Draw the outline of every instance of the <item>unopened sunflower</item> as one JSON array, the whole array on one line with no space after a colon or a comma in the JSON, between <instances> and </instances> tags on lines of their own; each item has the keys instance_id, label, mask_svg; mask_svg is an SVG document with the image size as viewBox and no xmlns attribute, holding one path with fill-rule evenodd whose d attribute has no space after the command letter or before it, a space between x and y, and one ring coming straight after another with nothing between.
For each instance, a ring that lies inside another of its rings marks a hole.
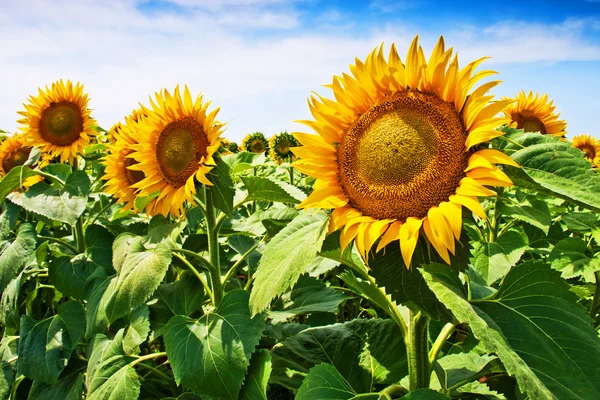
<instances>
[{"instance_id":1,"label":"unopened sunflower","mask_svg":"<svg viewBox=\"0 0 600 400\"><path fill-rule=\"evenodd\" d=\"M140 190L139 195L148 196L156 192L160 193L154 202L146 206L145 212L150 215L161 214L165 216L170 213L175 216L182 216L186 201L193 201L193 196L196 192L196 180L206 185L213 185L206 176L215 164L213 156L221 144L220 135L225 125L215 120L219 109L208 112L209 102L205 102L200 94L194 101L186 85L182 97L178 86L172 94L165 90L155 95L156 101L151 101L151 108L143 108L148 117L141 119L139 123L133 125L135 130L134 134L139 144L132 145L134 152L127 156L134 159L137 163L128 167L134 171L143 171L145 178L131 186Z\"/></svg>"},{"instance_id":2,"label":"unopened sunflower","mask_svg":"<svg viewBox=\"0 0 600 400\"><path fill-rule=\"evenodd\" d=\"M295 155L291 152L291 148L301 145L294 136L286 132L282 132L271 137L269 141L270 156L276 163L280 164L284 162L290 162L296 159Z\"/></svg>"},{"instance_id":3,"label":"unopened sunflower","mask_svg":"<svg viewBox=\"0 0 600 400\"><path fill-rule=\"evenodd\" d=\"M580 150L584 153L586 159L593 163L593 166L600 167L600 143L596 139L589 135L580 135L573 138L572 142L572 146Z\"/></svg>"},{"instance_id":4,"label":"unopened sunflower","mask_svg":"<svg viewBox=\"0 0 600 400\"><path fill-rule=\"evenodd\" d=\"M259 154L267 153L269 149L268 142L265 137L261 132L255 132L244 137L240 146L242 151L247 151Z\"/></svg>"},{"instance_id":5,"label":"unopened sunflower","mask_svg":"<svg viewBox=\"0 0 600 400\"><path fill-rule=\"evenodd\" d=\"M557 119L561 115L555 112L556 106L553 105L553 101L549 101L547 93L540 97L536 92L535 97L531 91L527 94L522 90L516 98L516 102L511 106L504 110L504 114L509 118L512 126L518 129L522 129L526 132L538 132L549 135L561 137L566 134L566 121Z\"/></svg>"},{"instance_id":6,"label":"unopened sunflower","mask_svg":"<svg viewBox=\"0 0 600 400\"><path fill-rule=\"evenodd\" d=\"M340 242L344 249L353 239L363 258L379 238L378 251L391 242L398 239L405 264L409 266L421 231L446 262L450 262L449 252L455 253L455 241L461 234L463 205L484 219L485 215L477 197L496 195L485 185L509 186L513 183L495 164L517 165L512 159L500 151L479 146L505 133L495 129L509 121L496 116L513 100L493 101L487 92L500 82L492 81L471 90L477 81L494 73L490 71L473 72L485 58L478 59L459 70L457 55L445 48L443 38L439 40L427 63L417 37L413 40L404 65L393 44L387 61L384 57L382 48L375 49L364 62L357 60L350 68L352 75L335 76L330 87L334 92L335 100L312 96L308 104L315 120L299 121L315 130L318 135L299 133L293 134L304 145L291 150L302 159L293 164L299 171L316 178L313 192L299 207L334 209L330 219L329 232L342 228Z\"/></svg>"},{"instance_id":7,"label":"unopened sunflower","mask_svg":"<svg viewBox=\"0 0 600 400\"><path fill-rule=\"evenodd\" d=\"M138 163L134 158L128 157L133 151L132 146L138 144L135 125L139 123L141 116L137 110L127 117L125 124L118 123L111 129L112 133L112 139L111 143L107 144L108 153L103 162L106 166L103 178L106 181L104 190L108 193L114 195L117 199L117 203L125 203L123 210L135 209L134 204L137 190L131 186L145 178L144 172L130 169L129 167ZM155 199L150 201L150 206L154 205Z\"/></svg>"},{"instance_id":8,"label":"unopened sunflower","mask_svg":"<svg viewBox=\"0 0 600 400\"><path fill-rule=\"evenodd\" d=\"M0 145L0 177L4 177L13 168L24 165L29 158L32 148L26 144L26 138L22 135L16 135L6 138ZM33 176L24 180L22 186L27 188L43 180L42 176Z\"/></svg>"},{"instance_id":9,"label":"unopened sunflower","mask_svg":"<svg viewBox=\"0 0 600 400\"><path fill-rule=\"evenodd\" d=\"M39 147L42 153L52 157L60 157L60 162L73 161L79 152L83 150L97 134L93 127L97 122L90 117L90 112L88 108L89 97L84 93L82 85L78 83L74 85L71 81L64 82L61 80L52 84L51 88L46 87L46 91L40 88L37 96L30 96L28 104L24 104L26 111L20 111L19 114L25 117L17 121L23 126L19 128L26 136L29 145Z\"/></svg>"}]
</instances>

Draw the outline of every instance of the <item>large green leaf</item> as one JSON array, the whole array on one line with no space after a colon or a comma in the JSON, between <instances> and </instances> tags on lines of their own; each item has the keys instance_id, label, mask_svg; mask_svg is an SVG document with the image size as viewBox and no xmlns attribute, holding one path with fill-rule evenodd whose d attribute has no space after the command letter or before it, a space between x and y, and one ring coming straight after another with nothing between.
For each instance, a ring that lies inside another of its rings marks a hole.
<instances>
[{"instance_id":1,"label":"large green leaf","mask_svg":"<svg viewBox=\"0 0 600 400\"><path fill-rule=\"evenodd\" d=\"M30 224L25 223L18 227L16 238L14 240L4 241L0 243L0 292L4 291L6 285L18 275L21 270L35 259L35 250L37 243L34 227Z\"/></svg>"},{"instance_id":2,"label":"large green leaf","mask_svg":"<svg viewBox=\"0 0 600 400\"><path fill-rule=\"evenodd\" d=\"M112 297L106 303L106 312L109 322L114 321L142 304L152 295L163 279L166 272L171 262L171 252L169 246L164 243L159 243L155 248L147 250L140 242L135 242L130 248L122 267L117 276L115 285L115 289L113 293L106 292L106 295Z\"/></svg>"},{"instance_id":3,"label":"large green leaf","mask_svg":"<svg viewBox=\"0 0 600 400\"><path fill-rule=\"evenodd\" d=\"M247 374L239 396L239 400L267 400L267 389L271 371L271 355L269 351L265 349L262 349L255 352L252 356Z\"/></svg>"},{"instance_id":4,"label":"large green leaf","mask_svg":"<svg viewBox=\"0 0 600 400\"><path fill-rule=\"evenodd\" d=\"M14 364L7 361L11 360L16 354L16 341L11 338L3 337L0 343L0 400L4 400L8 398L15 379L15 375Z\"/></svg>"},{"instance_id":5,"label":"large green leaf","mask_svg":"<svg viewBox=\"0 0 600 400\"><path fill-rule=\"evenodd\" d=\"M302 276L297 283L292 291L282 295L280 299L271 309L268 315L272 318L274 322L281 322L296 315L318 312L328 312L335 313L342 302L348 299L346 295L334 289L328 287L322 282L316 279L306 276Z\"/></svg>"},{"instance_id":6,"label":"large green leaf","mask_svg":"<svg viewBox=\"0 0 600 400\"><path fill-rule=\"evenodd\" d=\"M517 263L528 247L524 235L515 230L510 230L502 235L494 242L488 242L480 241L474 242L472 251L473 257L472 264L481 277L485 279L488 284L491 284L499 279L507 273L511 267Z\"/></svg>"},{"instance_id":7,"label":"large green leaf","mask_svg":"<svg viewBox=\"0 0 600 400\"><path fill-rule=\"evenodd\" d=\"M525 222L542 230L546 235L552 222L550 212L546 202L533 196L528 196L517 203L501 203L499 210L501 214L509 218L513 218Z\"/></svg>"},{"instance_id":8,"label":"large green leaf","mask_svg":"<svg viewBox=\"0 0 600 400\"><path fill-rule=\"evenodd\" d=\"M443 304L439 302L435 295L430 290L420 273L413 267L416 265L420 265L426 251L422 246L422 241L420 241L421 246L418 246L413 257L413 266L411 269L406 268L403 262L399 246L397 242L387 246L383 252L375 255L371 253L372 259L368 262L371 269L371 274L376 280L380 287L385 288L385 292L391 295L392 299L398 304L404 304L409 307L418 309L426 313L432 318L438 320L451 320L452 316Z\"/></svg>"},{"instance_id":9,"label":"large green leaf","mask_svg":"<svg viewBox=\"0 0 600 400\"><path fill-rule=\"evenodd\" d=\"M475 380L482 376L480 373L483 370L488 373L493 372L502 372L498 368L500 364L497 357L486 355L480 355L474 352L464 353L450 354L443 357L436 361L436 372L441 384L442 388L447 389L460 384Z\"/></svg>"},{"instance_id":10,"label":"large green leaf","mask_svg":"<svg viewBox=\"0 0 600 400\"><path fill-rule=\"evenodd\" d=\"M357 394L340 373L331 365L325 363L314 367L310 371L307 375L298 391L296 398L298 400L312 400L316 399L325 400L348 400L355 399L376 400L379 398L379 394L374 393L366 395L357 396Z\"/></svg>"},{"instance_id":11,"label":"large green leaf","mask_svg":"<svg viewBox=\"0 0 600 400\"><path fill-rule=\"evenodd\" d=\"M251 176L249 177L241 177L241 179L248 192L247 200L251 201L260 200L265 201L298 204L306 198L306 194L296 187L284 182L264 177Z\"/></svg>"},{"instance_id":12,"label":"large green leaf","mask_svg":"<svg viewBox=\"0 0 600 400\"><path fill-rule=\"evenodd\" d=\"M126 354L123 349L124 329L120 329L112 340L102 334L96 334L88 344L88 351L89 357L86 381L86 385L88 389L88 400L137 400L140 392L141 382L136 372L132 367L132 363L137 359Z\"/></svg>"},{"instance_id":13,"label":"large green leaf","mask_svg":"<svg viewBox=\"0 0 600 400\"><path fill-rule=\"evenodd\" d=\"M273 299L290 289L313 260L321 246L326 234L327 226L327 216L323 211L314 214L302 213L290 223L273 238L266 247L261 258L258 270L255 275L254 287L250 297L250 304L253 315L265 310L270 304Z\"/></svg>"},{"instance_id":14,"label":"large green leaf","mask_svg":"<svg viewBox=\"0 0 600 400\"><path fill-rule=\"evenodd\" d=\"M85 326L85 315L82 305L75 301L69 301L60 305L57 314L38 322L25 314L22 318L18 352L19 357L18 364L18 372L29 378L50 384L56 384L59 376L67 363L84 332Z\"/></svg>"},{"instance_id":15,"label":"large green leaf","mask_svg":"<svg viewBox=\"0 0 600 400\"><path fill-rule=\"evenodd\" d=\"M194 275L187 270L177 281L170 283L160 285L157 292L158 297L168 308L174 315L188 315L199 309L205 298L202 285Z\"/></svg>"},{"instance_id":16,"label":"large green leaf","mask_svg":"<svg viewBox=\"0 0 600 400\"><path fill-rule=\"evenodd\" d=\"M38 381L34 381L28 396L28 400L80 400L82 395L83 387L83 375L80 373L73 373L59 380L57 384L53 385L49 385Z\"/></svg>"},{"instance_id":17,"label":"large green leaf","mask_svg":"<svg viewBox=\"0 0 600 400\"><path fill-rule=\"evenodd\" d=\"M7 196L12 192L18 188L21 187L23 182L29 177L37 175L37 173L27 166L19 166L13 168L7 173L5 177L0 180L0 203L3 203Z\"/></svg>"},{"instance_id":18,"label":"large green leaf","mask_svg":"<svg viewBox=\"0 0 600 400\"><path fill-rule=\"evenodd\" d=\"M400 329L392 319L357 319L344 323L306 329L295 335L288 338L273 349L273 370L270 382L293 389L298 389L304 378L311 368L323 362L332 364L353 388L359 392L371 392L376 385L386 385L394 383L407 374L406 350Z\"/></svg>"},{"instance_id":19,"label":"large green leaf","mask_svg":"<svg viewBox=\"0 0 600 400\"><path fill-rule=\"evenodd\" d=\"M83 171L74 171L67 179L63 188L58 188L43 182L32 186L26 193L21 193L15 192L9 195L10 200L16 204L28 210L54 220L74 225L85 209L90 188L90 182L87 174Z\"/></svg>"},{"instance_id":20,"label":"large green leaf","mask_svg":"<svg viewBox=\"0 0 600 400\"><path fill-rule=\"evenodd\" d=\"M261 314L251 319L248 304L248 291L234 290L225 295L219 307L198 319L194 319L181 315L174 316L165 327L164 340L167 353L177 384L181 384L204 396L211 396L222 399L237 399L253 352L260 339L264 326L264 319Z\"/></svg>"},{"instance_id":21,"label":"large green leaf","mask_svg":"<svg viewBox=\"0 0 600 400\"><path fill-rule=\"evenodd\" d=\"M582 206L596 211L600 210L600 176L593 170L590 162L584 159L581 151L572 147L570 142L552 136L507 129L507 134L503 137L507 143L504 149L522 168L506 166L505 171L517 186L553 195L573 202Z\"/></svg>"},{"instance_id":22,"label":"large green leaf","mask_svg":"<svg viewBox=\"0 0 600 400\"><path fill-rule=\"evenodd\" d=\"M95 269L101 267L82 253L72 258L68 256L55 258L50 261L48 268L48 275L53 285L66 296L82 299L86 298L89 290L89 284L88 279Z\"/></svg>"},{"instance_id":23,"label":"large green leaf","mask_svg":"<svg viewBox=\"0 0 600 400\"><path fill-rule=\"evenodd\" d=\"M566 238L558 242L552 250L550 254L549 259L552 268L561 272L563 278L567 279L582 276L584 280L591 283L595 282L594 272L600 271L600 254L593 257L587 254L586 250L588 246L584 239L572 238Z\"/></svg>"},{"instance_id":24,"label":"large green leaf","mask_svg":"<svg viewBox=\"0 0 600 400\"><path fill-rule=\"evenodd\" d=\"M233 212L233 205L235 193L235 189L233 183L230 173L230 168L228 164L217 158L217 165L210 171L209 178L213 185L214 186L207 186L208 195L212 196L214 206L229 216L232 216Z\"/></svg>"},{"instance_id":25,"label":"large green leaf","mask_svg":"<svg viewBox=\"0 0 600 400\"><path fill-rule=\"evenodd\" d=\"M432 265L424 267L423 274L430 287L454 314L459 322L468 324L487 351L497 354L509 374L515 377L521 390L536 399L556 398L583 399L600 398L600 369L594 361L600 359L600 339L592 327L591 320L577 302L577 296L569 290L569 286L549 267L541 263L528 262L513 268L507 275L498 291L491 298L468 302L461 283L457 276L441 265Z\"/></svg>"},{"instance_id":26,"label":"large green leaf","mask_svg":"<svg viewBox=\"0 0 600 400\"><path fill-rule=\"evenodd\" d=\"M0 215L0 239L6 239L11 236L17 222L20 212L20 208L13 203L9 201L5 201L4 203L2 215Z\"/></svg>"},{"instance_id":27,"label":"large green leaf","mask_svg":"<svg viewBox=\"0 0 600 400\"><path fill-rule=\"evenodd\" d=\"M107 270L107 272L111 272L113 268L112 265L112 259L113 255L112 248L115 238L113 234L108 231L105 227L98 225L90 225L85 232L85 240L86 246L85 253L89 259L90 259Z\"/></svg>"}]
</instances>

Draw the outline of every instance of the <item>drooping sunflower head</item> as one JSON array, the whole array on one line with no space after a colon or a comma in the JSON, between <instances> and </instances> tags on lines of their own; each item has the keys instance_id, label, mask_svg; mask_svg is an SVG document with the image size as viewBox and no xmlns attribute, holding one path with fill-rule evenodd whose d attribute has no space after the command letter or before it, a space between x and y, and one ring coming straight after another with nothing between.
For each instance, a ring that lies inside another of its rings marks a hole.
<instances>
[{"instance_id":1,"label":"drooping sunflower head","mask_svg":"<svg viewBox=\"0 0 600 400\"><path fill-rule=\"evenodd\" d=\"M291 148L301 145L294 136L284 131L271 137L269 140L270 156L276 163L280 164L284 162L289 162L295 160L296 158L292 152Z\"/></svg>"},{"instance_id":2,"label":"drooping sunflower head","mask_svg":"<svg viewBox=\"0 0 600 400\"><path fill-rule=\"evenodd\" d=\"M256 132L245 136L240 147L242 151L247 151L259 154L265 153L265 154L269 151L269 147L268 142L265 137L261 132Z\"/></svg>"},{"instance_id":3,"label":"drooping sunflower head","mask_svg":"<svg viewBox=\"0 0 600 400\"><path fill-rule=\"evenodd\" d=\"M553 105L553 101L549 101L547 93L541 97L536 93L534 97L532 90L528 95L522 90L517 96L513 105L504 110L504 114L509 118L512 126L518 129L522 129L526 132L538 132L549 135L561 137L566 134L566 122L563 120L558 120L560 114L555 112L556 106Z\"/></svg>"},{"instance_id":4,"label":"drooping sunflower head","mask_svg":"<svg viewBox=\"0 0 600 400\"><path fill-rule=\"evenodd\" d=\"M477 81L496 72L484 71L475 73L475 69L485 58L477 60L460 69L452 49L446 50L441 37L427 62L416 36L403 64L393 44L386 61L381 47L373 51L364 62L358 60L350 67L351 75L335 76L330 87L334 92L335 100L312 96L308 104L315 120L299 121L312 128L318 134L294 133L302 146L291 150L302 159L292 164L300 171L316 179L313 193L299 206L306 208L333 208L329 232L342 228L340 243L344 249L353 239L363 258L379 238L377 252L392 241L399 241L405 265L409 266L421 231L445 261L450 262L449 252L455 253L455 240L460 237L462 225L462 206L467 207L481 217L486 217L477 197L496 195L484 185L511 186L512 182L494 163L517 165L513 160L498 150L485 148L484 143L505 133L496 129L509 119L496 117L512 100L493 102L487 92L500 82L492 81L472 90Z\"/></svg>"},{"instance_id":5,"label":"drooping sunflower head","mask_svg":"<svg viewBox=\"0 0 600 400\"><path fill-rule=\"evenodd\" d=\"M83 150L98 133L92 128L97 122L90 117L90 112L88 108L89 97L84 93L82 85L78 83L74 85L71 81L64 82L61 80L53 83L51 87L44 90L40 88L37 96L30 96L28 104L24 104L26 110L18 113L24 117L18 121L21 125L20 130L26 135L29 146L38 146L43 154L47 154L51 157L60 157L60 162L73 161L79 152Z\"/></svg>"},{"instance_id":6,"label":"drooping sunflower head","mask_svg":"<svg viewBox=\"0 0 600 400\"><path fill-rule=\"evenodd\" d=\"M229 148L227 148L229 152L234 154L239 152L239 147L237 143L235 142L229 142L228 147Z\"/></svg>"},{"instance_id":7,"label":"drooping sunflower head","mask_svg":"<svg viewBox=\"0 0 600 400\"><path fill-rule=\"evenodd\" d=\"M0 145L0 177L4 177L13 168L24 165L29 158L32 149L33 148L26 143L26 138L22 135L16 135L6 138ZM23 187L27 188L43 180L42 176L34 176L26 179L23 183Z\"/></svg>"},{"instance_id":8,"label":"drooping sunflower head","mask_svg":"<svg viewBox=\"0 0 600 400\"><path fill-rule=\"evenodd\" d=\"M575 136L572 141L572 146L580 150L584 153L585 158L592 162L595 167L600 167L600 144L595 138L590 135L584 135Z\"/></svg>"},{"instance_id":9,"label":"drooping sunflower head","mask_svg":"<svg viewBox=\"0 0 600 400\"><path fill-rule=\"evenodd\" d=\"M129 210L140 211L134 208L135 199L139 190L131 187L145 178L144 172L130 169L130 167L138 163L134 158L129 157L133 152L132 146L138 144L137 135L138 130L135 125L139 123L140 119L131 117L133 114L126 118L125 124L117 123L118 129L112 130L113 136L111 143L107 144L108 154L104 159L105 169L103 179L105 182L105 191L110 194L116 197L118 203L124 203L123 210ZM155 199L152 199L149 205L154 205Z\"/></svg>"},{"instance_id":10,"label":"drooping sunflower head","mask_svg":"<svg viewBox=\"0 0 600 400\"><path fill-rule=\"evenodd\" d=\"M186 201L192 201L196 190L196 180L207 185L213 185L206 177L215 164L213 155L221 145L221 134L225 124L215 120L219 109L208 112L209 102L205 102L200 94L194 101L186 85L182 96L178 86L172 94L165 90L155 95L155 102L150 98L151 108L144 109L147 117L132 125L137 143L131 146L134 151L126 157L134 159L137 163L127 168L132 171L143 171L146 177L131 186L139 191L139 195L148 196L160 192L155 202L148 205L145 210L148 215L161 214L165 216L170 213L178 217L182 215Z\"/></svg>"}]
</instances>

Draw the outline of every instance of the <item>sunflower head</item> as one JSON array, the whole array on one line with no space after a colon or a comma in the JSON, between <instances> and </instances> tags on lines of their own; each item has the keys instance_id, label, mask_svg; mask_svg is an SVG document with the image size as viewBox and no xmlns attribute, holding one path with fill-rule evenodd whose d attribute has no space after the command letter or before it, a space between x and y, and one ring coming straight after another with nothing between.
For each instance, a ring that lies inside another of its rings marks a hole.
<instances>
[{"instance_id":1,"label":"sunflower head","mask_svg":"<svg viewBox=\"0 0 600 400\"><path fill-rule=\"evenodd\" d=\"M600 167L600 144L595 138L590 135L584 135L575 136L572 141L572 146L580 150L584 153L584 157L590 161L596 167Z\"/></svg>"},{"instance_id":2,"label":"sunflower head","mask_svg":"<svg viewBox=\"0 0 600 400\"><path fill-rule=\"evenodd\" d=\"M255 132L245 136L240 147L242 151L247 151L259 154L265 154L269 151L269 147L268 142L265 137L261 132Z\"/></svg>"},{"instance_id":3,"label":"sunflower head","mask_svg":"<svg viewBox=\"0 0 600 400\"><path fill-rule=\"evenodd\" d=\"M0 176L4 177L9 171L15 167L24 165L29 158L32 149L33 148L26 143L26 138L22 135L16 135L6 138L0 145ZM43 180L42 176L34 176L26 179L23 183L23 187L27 188Z\"/></svg>"},{"instance_id":4,"label":"sunflower head","mask_svg":"<svg viewBox=\"0 0 600 400\"><path fill-rule=\"evenodd\" d=\"M166 90L155 94L155 100L150 99L151 107L143 109L147 116L140 119L138 123L131 124L136 143L130 146L134 151L125 157L133 159L132 164L126 168L131 171L139 171L144 173L145 177L130 187L139 190L138 195L147 196L160 192L159 196L145 208L148 215L161 214L165 216L170 213L178 217L182 216L186 201L192 201L196 190L196 182L212 185L206 176L215 164L213 155L221 145L221 134L225 124L215 120L219 109L208 112L209 102L205 102L200 94L194 101L186 85L182 94L177 86L173 94Z\"/></svg>"},{"instance_id":5,"label":"sunflower head","mask_svg":"<svg viewBox=\"0 0 600 400\"><path fill-rule=\"evenodd\" d=\"M294 136L284 131L271 137L269 141L270 156L276 163L280 164L284 162L289 162L295 160L296 158L292 152L291 148L301 145Z\"/></svg>"},{"instance_id":6,"label":"sunflower head","mask_svg":"<svg viewBox=\"0 0 600 400\"><path fill-rule=\"evenodd\" d=\"M566 134L566 122L563 120L558 120L560 114L555 112L556 106L553 105L553 101L549 101L547 93L541 97L536 93L534 97L532 90L528 95L522 90L517 96L513 105L504 110L504 114L510 119L510 124L518 129L522 129L526 132L538 132L549 135L561 137Z\"/></svg>"},{"instance_id":7,"label":"sunflower head","mask_svg":"<svg viewBox=\"0 0 600 400\"><path fill-rule=\"evenodd\" d=\"M364 258L378 239L377 252L393 241L399 241L404 262L409 267L420 232L448 264L462 230L462 206L467 207L481 217L486 217L477 197L496 195L486 185L509 186L513 183L495 164L517 165L513 160L498 150L486 148L489 140L505 134L496 128L509 121L496 116L513 100L492 101L486 93L500 82L493 81L472 89L479 80L496 72L490 71L474 72L484 57L459 70L457 57L451 49L446 50L441 37L427 61L416 37L413 41L403 64L393 44L386 60L382 47L376 49L363 61L357 60L350 68L351 74L335 76L329 88L334 91L335 101L315 94L308 103L315 120L299 121L313 129L317 134L293 133L303 146L291 149L301 159L293 164L299 171L316 178L313 192L299 207L334 209L330 221L329 232L341 229L340 243L343 249L353 241Z\"/></svg>"},{"instance_id":8,"label":"sunflower head","mask_svg":"<svg viewBox=\"0 0 600 400\"><path fill-rule=\"evenodd\" d=\"M230 153L234 154L239 152L239 147L237 143L235 142L230 142L228 145L227 149Z\"/></svg>"},{"instance_id":9,"label":"sunflower head","mask_svg":"<svg viewBox=\"0 0 600 400\"><path fill-rule=\"evenodd\" d=\"M51 87L44 90L40 88L37 96L30 96L28 104L24 104L26 110L18 113L24 117L18 121L22 125L19 129L25 134L29 145L39 147L42 153L52 157L60 157L61 162L73 161L79 152L83 150L98 133L92 128L97 124L95 120L90 117L90 112L88 108L89 97L84 93L82 85L78 83L74 85L71 81L64 82L61 80L53 83Z\"/></svg>"}]
</instances>

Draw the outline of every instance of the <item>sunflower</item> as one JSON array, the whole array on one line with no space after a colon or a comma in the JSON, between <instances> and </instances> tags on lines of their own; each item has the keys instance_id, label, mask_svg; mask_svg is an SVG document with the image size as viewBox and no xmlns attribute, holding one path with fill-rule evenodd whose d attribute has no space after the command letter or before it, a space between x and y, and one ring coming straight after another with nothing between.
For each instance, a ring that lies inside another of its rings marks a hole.
<instances>
[{"instance_id":1,"label":"sunflower","mask_svg":"<svg viewBox=\"0 0 600 400\"><path fill-rule=\"evenodd\" d=\"M145 178L144 172L130 169L129 167L138 163L135 159L128 157L133 151L132 146L138 144L135 132L135 126L141 119L138 109L129 116L125 120L125 124L118 123L111 129L112 135L111 143L107 143L108 154L103 161L106 167L103 179L105 182L105 191L115 196L118 203L125 203L123 210L135 209L134 204L137 190L131 187ZM154 205L155 200L150 200L150 206Z\"/></svg>"},{"instance_id":2,"label":"sunflower","mask_svg":"<svg viewBox=\"0 0 600 400\"><path fill-rule=\"evenodd\" d=\"M548 95L545 94L540 98L536 92L535 98L531 90L527 96L524 91L521 91L516 98L516 103L504 110L504 114L509 118L512 126L518 129L522 129L526 132L538 132L549 135L561 137L565 135L566 123L564 120L557 120L560 114L554 112L556 107L553 105L553 101L548 101Z\"/></svg>"},{"instance_id":3,"label":"sunflower","mask_svg":"<svg viewBox=\"0 0 600 400\"><path fill-rule=\"evenodd\" d=\"M239 147L237 143L235 142L229 142L228 146L227 148L229 152L234 154L239 152Z\"/></svg>"},{"instance_id":4,"label":"sunflower","mask_svg":"<svg viewBox=\"0 0 600 400\"><path fill-rule=\"evenodd\" d=\"M79 152L83 150L98 133L92 128L97 124L95 120L90 117L90 111L87 107L89 101L88 96L84 93L82 85L78 83L74 86L71 81L64 82L61 80L53 83L51 89L46 86L45 92L40 87L38 97L30 96L28 104L24 104L26 111L19 112L24 118L17 121L24 126L19 129L26 134L29 146L38 146L43 154L48 154L51 158L60 156L61 162L73 161Z\"/></svg>"},{"instance_id":5,"label":"sunflower","mask_svg":"<svg viewBox=\"0 0 600 400\"><path fill-rule=\"evenodd\" d=\"M256 132L245 136L240 147L242 151L247 151L255 153L260 154L264 153L265 155L269 150L269 146L267 141L264 135L260 132Z\"/></svg>"},{"instance_id":6,"label":"sunflower","mask_svg":"<svg viewBox=\"0 0 600 400\"><path fill-rule=\"evenodd\" d=\"M221 145L220 135L224 127L223 123L215 121L219 108L207 113L210 102L204 102L201 94L193 100L186 85L182 97L178 86L172 95L166 90L156 94L156 103L150 99L151 108L144 108L148 118L142 118L138 124L134 124L134 135L139 143L131 146L134 151L127 156L138 162L128 167L133 171L143 171L146 177L131 186L136 189L140 189L139 195L148 196L156 192L161 192L154 202L148 205L145 210L148 215L161 214L165 216L170 213L178 217L182 215L185 201L191 201L196 191L195 180L207 185L213 185L206 176L215 164L213 155Z\"/></svg>"},{"instance_id":7,"label":"sunflower","mask_svg":"<svg viewBox=\"0 0 600 400\"><path fill-rule=\"evenodd\" d=\"M123 129L123 125L121 122L117 122L117 123L113 125L107 133L107 138L109 142L115 142L117 134L121 135L120 134ZM134 109L130 115L126 117L126 120L135 123L139 122L140 118L147 116L143 109Z\"/></svg>"},{"instance_id":8,"label":"sunflower","mask_svg":"<svg viewBox=\"0 0 600 400\"><path fill-rule=\"evenodd\" d=\"M580 135L573 138L572 142L572 146L580 150L584 153L585 158L591 161L595 167L600 167L600 143L594 139L591 135Z\"/></svg>"},{"instance_id":9,"label":"sunflower","mask_svg":"<svg viewBox=\"0 0 600 400\"><path fill-rule=\"evenodd\" d=\"M296 159L290 148L295 147L300 145L296 138L292 135L284 131L271 137L269 141L270 156L276 163L280 164L283 162L290 162Z\"/></svg>"},{"instance_id":10,"label":"sunflower","mask_svg":"<svg viewBox=\"0 0 600 400\"><path fill-rule=\"evenodd\" d=\"M29 158L32 147L26 144L26 138L22 135L16 135L6 138L0 145L0 176L3 177L7 175L9 171L15 167L23 165ZM43 180L42 176L33 176L24 180L22 186L27 188Z\"/></svg>"},{"instance_id":11,"label":"sunflower","mask_svg":"<svg viewBox=\"0 0 600 400\"><path fill-rule=\"evenodd\" d=\"M462 225L462 206L466 207L481 217L486 218L477 196L492 196L497 194L483 185L511 186L513 182L495 164L517 165L511 158L500 151L479 146L505 133L495 128L507 122L507 118L496 117L512 100L490 102L493 97L485 94L499 81L489 82L471 91L477 81L496 72L491 71L473 72L485 58L478 59L460 70L452 49L445 50L443 38L439 40L427 63L417 35L411 45L404 65L393 44L386 62L382 47L371 52L365 62L358 60L350 68L352 75L334 76L331 86L336 100L312 95L308 103L315 120L299 121L313 129L317 134L293 133L303 146L291 150L301 159L292 165L300 171L316 179L313 192L299 207L334 209L330 219L329 232L342 228L340 243L343 249L353 240L364 258L379 238L378 250L398 239L405 264L409 266L421 231L446 262L450 263L449 253L455 253L455 240L460 237Z\"/></svg>"}]
</instances>

